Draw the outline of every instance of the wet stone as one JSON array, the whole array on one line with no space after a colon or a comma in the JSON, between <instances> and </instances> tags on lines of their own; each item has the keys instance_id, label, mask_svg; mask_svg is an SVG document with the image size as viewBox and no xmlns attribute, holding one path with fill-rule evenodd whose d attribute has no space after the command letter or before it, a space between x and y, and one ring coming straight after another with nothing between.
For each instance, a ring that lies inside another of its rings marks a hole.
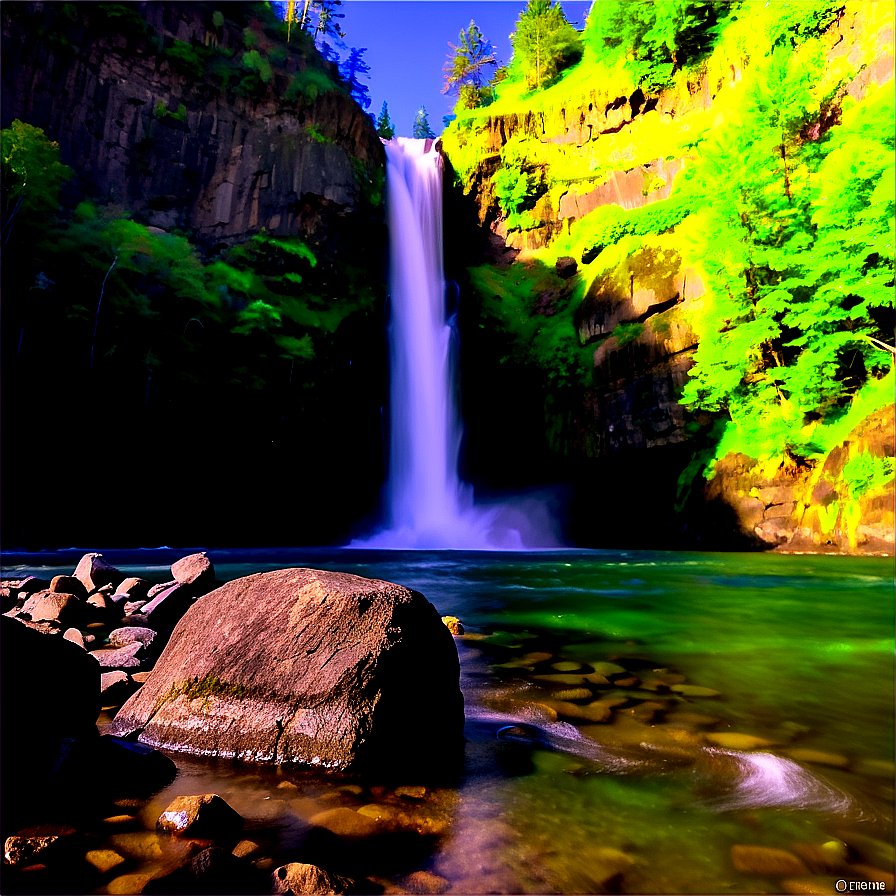
<instances>
[{"instance_id":1,"label":"wet stone","mask_svg":"<svg viewBox=\"0 0 896 896\"><path fill-rule=\"evenodd\" d=\"M567 686L579 686L583 685L586 679L583 675L565 674L540 674L530 676L530 680L550 685Z\"/></svg>"},{"instance_id":2,"label":"wet stone","mask_svg":"<svg viewBox=\"0 0 896 896\"><path fill-rule=\"evenodd\" d=\"M775 745L773 741L757 736L734 732L712 732L704 735L706 741L714 746L737 751L746 751L766 748Z\"/></svg>"},{"instance_id":3,"label":"wet stone","mask_svg":"<svg viewBox=\"0 0 896 896\"><path fill-rule=\"evenodd\" d=\"M846 844L838 840L831 840L824 843L796 843L791 847L792 851L802 859L813 874L831 874L837 872L846 865L848 854Z\"/></svg>"},{"instance_id":4,"label":"wet stone","mask_svg":"<svg viewBox=\"0 0 896 896\"><path fill-rule=\"evenodd\" d=\"M157 828L162 831L180 836L217 838L233 835L243 827L244 820L226 801L216 794L183 795L172 801L158 819Z\"/></svg>"},{"instance_id":5,"label":"wet stone","mask_svg":"<svg viewBox=\"0 0 896 896\"><path fill-rule=\"evenodd\" d=\"M587 688L574 688L558 690L553 695L557 700L566 702L570 701L585 700L590 699L592 695L591 691Z\"/></svg>"},{"instance_id":6,"label":"wet stone","mask_svg":"<svg viewBox=\"0 0 896 896\"><path fill-rule=\"evenodd\" d=\"M797 878L789 878L781 881L782 892L794 896L835 896L838 892L832 879L828 876L808 876Z\"/></svg>"},{"instance_id":7,"label":"wet stone","mask_svg":"<svg viewBox=\"0 0 896 896\"><path fill-rule=\"evenodd\" d=\"M434 896L445 893L450 886L450 882L444 878L431 872L425 871L415 871L408 875L401 881L402 891L407 893Z\"/></svg>"},{"instance_id":8,"label":"wet stone","mask_svg":"<svg viewBox=\"0 0 896 896\"><path fill-rule=\"evenodd\" d=\"M534 665L541 663L547 662L553 658L553 654L542 651L533 651L525 654L521 659L525 662Z\"/></svg>"},{"instance_id":9,"label":"wet stone","mask_svg":"<svg viewBox=\"0 0 896 896\"><path fill-rule=\"evenodd\" d=\"M305 896L323 896L323 894L344 894L356 892L357 886L354 880L330 873L314 865L294 862L279 867L271 874L271 894L305 894Z\"/></svg>"},{"instance_id":10,"label":"wet stone","mask_svg":"<svg viewBox=\"0 0 896 896\"><path fill-rule=\"evenodd\" d=\"M458 618L454 616L443 616L442 621L450 631L452 635L456 636L463 635L465 632L464 626Z\"/></svg>"},{"instance_id":11,"label":"wet stone","mask_svg":"<svg viewBox=\"0 0 896 896\"><path fill-rule=\"evenodd\" d=\"M735 868L740 872L775 877L801 877L809 875L809 871L804 862L795 854L782 849L766 847L745 845L734 845L731 849L731 858Z\"/></svg>"},{"instance_id":12,"label":"wet stone","mask_svg":"<svg viewBox=\"0 0 896 896\"><path fill-rule=\"evenodd\" d=\"M319 812L309 819L312 824L326 829L343 838L350 839L361 839L374 835L382 830L382 826L377 819L371 818L366 814L344 807L340 807Z\"/></svg>"},{"instance_id":13,"label":"wet stone","mask_svg":"<svg viewBox=\"0 0 896 896\"><path fill-rule=\"evenodd\" d=\"M603 686L609 686L610 682L607 677L599 673L595 672L596 673L591 673L584 676L585 681L594 686L602 687Z\"/></svg>"},{"instance_id":14,"label":"wet stone","mask_svg":"<svg viewBox=\"0 0 896 896\"><path fill-rule=\"evenodd\" d=\"M635 676L627 676L623 677L618 677L614 679L613 684L619 687L629 687L634 688L641 684L640 679Z\"/></svg>"},{"instance_id":15,"label":"wet stone","mask_svg":"<svg viewBox=\"0 0 896 896\"><path fill-rule=\"evenodd\" d=\"M413 785L398 786L394 791L395 795L406 799L417 800L423 800L427 795L427 789L425 786ZM358 792L361 792L360 787Z\"/></svg>"},{"instance_id":16,"label":"wet stone","mask_svg":"<svg viewBox=\"0 0 896 896\"><path fill-rule=\"evenodd\" d=\"M567 673L576 672L584 669L580 663L573 661L560 661L551 664L551 668L560 673Z\"/></svg>"},{"instance_id":17,"label":"wet stone","mask_svg":"<svg viewBox=\"0 0 896 896\"><path fill-rule=\"evenodd\" d=\"M610 662L592 662L590 664L594 672L607 677L626 673L628 671L625 668L617 664Z\"/></svg>"},{"instance_id":18,"label":"wet stone","mask_svg":"<svg viewBox=\"0 0 896 896\"><path fill-rule=\"evenodd\" d=\"M849 767L850 763L849 759L843 755L810 749L794 748L787 751L787 755L796 762L803 762L835 768L845 769Z\"/></svg>"},{"instance_id":19,"label":"wet stone","mask_svg":"<svg viewBox=\"0 0 896 896\"><path fill-rule=\"evenodd\" d=\"M88 851L85 856L86 862L96 869L101 874L106 874L120 867L126 863L126 859L114 850L110 849L97 849Z\"/></svg>"}]
</instances>

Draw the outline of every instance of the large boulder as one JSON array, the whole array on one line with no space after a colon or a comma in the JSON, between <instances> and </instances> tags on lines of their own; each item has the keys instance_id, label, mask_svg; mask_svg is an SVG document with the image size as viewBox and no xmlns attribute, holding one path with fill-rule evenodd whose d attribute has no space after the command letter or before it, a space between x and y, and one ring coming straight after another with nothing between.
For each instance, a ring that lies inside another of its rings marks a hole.
<instances>
[{"instance_id":1,"label":"large boulder","mask_svg":"<svg viewBox=\"0 0 896 896\"><path fill-rule=\"evenodd\" d=\"M369 770L406 777L446 771L458 756L463 726L463 703L459 688L459 666L454 640L433 606L420 594L391 583L338 573L298 568L257 574L231 582L197 600L178 624L148 680L117 714L110 733L125 737L138 733L140 741L167 749L260 762L294 763L345 771Z\"/></svg>"}]
</instances>

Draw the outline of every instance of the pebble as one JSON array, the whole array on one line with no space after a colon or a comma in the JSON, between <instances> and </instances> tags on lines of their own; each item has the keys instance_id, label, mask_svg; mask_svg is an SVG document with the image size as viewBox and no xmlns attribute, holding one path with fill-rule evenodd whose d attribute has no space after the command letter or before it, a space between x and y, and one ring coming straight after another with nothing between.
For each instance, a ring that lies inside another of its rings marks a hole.
<instances>
[{"instance_id":1,"label":"pebble","mask_svg":"<svg viewBox=\"0 0 896 896\"><path fill-rule=\"evenodd\" d=\"M533 651L525 654L521 659L525 662L534 665L540 663L546 662L552 659L553 655L551 653L540 651Z\"/></svg>"},{"instance_id":2,"label":"pebble","mask_svg":"<svg viewBox=\"0 0 896 896\"><path fill-rule=\"evenodd\" d=\"M632 688L637 687L641 683L640 679L632 675L633 676L617 677L613 682L614 685L620 687Z\"/></svg>"},{"instance_id":3,"label":"pebble","mask_svg":"<svg viewBox=\"0 0 896 896\"><path fill-rule=\"evenodd\" d=\"M125 826L139 824L138 820L135 816L128 814L120 814L102 819L102 824L107 827L120 828Z\"/></svg>"},{"instance_id":4,"label":"pebble","mask_svg":"<svg viewBox=\"0 0 896 896\"><path fill-rule=\"evenodd\" d=\"M573 661L560 661L552 664L551 668L560 673L567 673L579 671L583 668L581 663Z\"/></svg>"},{"instance_id":5,"label":"pebble","mask_svg":"<svg viewBox=\"0 0 896 896\"><path fill-rule=\"evenodd\" d=\"M596 672L584 676L585 681L596 686L606 686L610 685L609 679L605 676Z\"/></svg>"},{"instance_id":6,"label":"pebble","mask_svg":"<svg viewBox=\"0 0 896 896\"><path fill-rule=\"evenodd\" d=\"M558 690L553 695L558 701L572 701L589 699L592 695L588 688L580 687L582 688L574 688Z\"/></svg>"},{"instance_id":7,"label":"pebble","mask_svg":"<svg viewBox=\"0 0 896 896\"><path fill-rule=\"evenodd\" d=\"M802 859L814 874L830 874L840 871L846 863L848 856L848 849L843 841L831 840L822 844L816 843L797 843L792 846L792 851Z\"/></svg>"},{"instance_id":8,"label":"pebble","mask_svg":"<svg viewBox=\"0 0 896 896\"><path fill-rule=\"evenodd\" d=\"M695 685L681 684L671 686L672 691L682 696L688 697L711 698L721 696L721 692L710 688Z\"/></svg>"},{"instance_id":9,"label":"pebble","mask_svg":"<svg viewBox=\"0 0 896 896\"><path fill-rule=\"evenodd\" d=\"M590 722L598 724L608 721L612 714L611 708L599 701L587 706L583 706L570 702L557 700L553 705L558 715L567 719Z\"/></svg>"},{"instance_id":10,"label":"pebble","mask_svg":"<svg viewBox=\"0 0 896 896\"><path fill-rule=\"evenodd\" d=\"M849 759L843 755L810 749L798 748L787 750L787 755L796 762L805 762L835 768L845 769L849 767L850 763Z\"/></svg>"},{"instance_id":11,"label":"pebble","mask_svg":"<svg viewBox=\"0 0 896 896\"><path fill-rule=\"evenodd\" d=\"M394 792L396 796L402 797L407 799L416 800L423 800L427 795L427 788L423 786L406 785L397 787ZM359 793L361 792L359 787Z\"/></svg>"},{"instance_id":12,"label":"pebble","mask_svg":"<svg viewBox=\"0 0 896 896\"><path fill-rule=\"evenodd\" d=\"M341 837L351 839L368 837L380 831L382 826L376 819L372 818L366 813L343 807L323 811L314 815L309 819L311 824L324 828Z\"/></svg>"},{"instance_id":13,"label":"pebble","mask_svg":"<svg viewBox=\"0 0 896 896\"><path fill-rule=\"evenodd\" d=\"M402 882L402 891L411 894L420 894L420 896L437 896L446 892L450 886L450 881L429 871L415 871L405 877Z\"/></svg>"},{"instance_id":14,"label":"pebble","mask_svg":"<svg viewBox=\"0 0 896 896\"><path fill-rule=\"evenodd\" d=\"M586 680L585 676L570 674L541 674L530 676L531 680L548 684L552 684L570 686L582 686Z\"/></svg>"},{"instance_id":15,"label":"pebble","mask_svg":"<svg viewBox=\"0 0 896 896\"><path fill-rule=\"evenodd\" d=\"M101 874L105 874L119 867L125 863L126 859L114 850L108 849L89 850L85 856L85 860L97 870Z\"/></svg>"},{"instance_id":16,"label":"pebble","mask_svg":"<svg viewBox=\"0 0 896 896\"><path fill-rule=\"evenodd\" d=\"M774 742L762 737L736 732L713 732L704 734L705 740L712 745L731 750L746 751L760 749L774 745Z\"/></svg>"},{"instance_id":17,"label":"pebble","mask_svg":"<svg viewBox=\"0 0 896 896\"><path fill-rule=\"evenodd\" d=\"M797 855L782 849L758 846L744 845L734 845L731 849L731 858L735 868L741 872L776 877L800 877L809 876L809 871L805 864Z\"/></svg>"},{"instance_id":18,"label":"pebble","mask_svg":"<svg viewBox=\"0 0 896 896\"><path fill-rule=\"evenodd\" d=\"M626 673L627 671L625 668L617 664L609 662L592 662L590 664L594 672L608 677L608 676Z\"/></svg>"},{"instance_id":19,"label":"pebble","mask_svg":"<svg viewBox=\"0 0 896 896\"><path fill-rule=\"evenodd\" d=\"M145 871L128 873L115 878L106 886L105 892L111 896L128 896L131 894L142 893L147 884L156 877L158 870L147 870Z\"/></svg>"},{"instance_id":20,"label":"pebble","mask_svg":"<svg viewBox=\"0 0 896 896\"><path fill-rule=\"evenodd\" d=\"M151 861L160 859L163 854L160 839L156 833L148 831L138 831L129 833L114 834L107 838L108 844L116 851L128 858L138 861Z\"/></svg>"}]
</instances>

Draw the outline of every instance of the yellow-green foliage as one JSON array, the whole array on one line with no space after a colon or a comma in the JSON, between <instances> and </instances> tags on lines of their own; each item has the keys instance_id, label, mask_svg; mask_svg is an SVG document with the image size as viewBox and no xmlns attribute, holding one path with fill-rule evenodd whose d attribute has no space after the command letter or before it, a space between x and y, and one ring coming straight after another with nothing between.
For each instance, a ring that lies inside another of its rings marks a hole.
<instances>
[{"instance_id":1,"label":"yellow-green foliage","mask_svg":"<svg viewBox=\"0 0 896 896\"><path fill-rule=\"evenodd\" d=\"M238 683L226 683L213 674L209 674L201 678L190 678L178 683L172 684L166 694L160 698L154 710L155 713L166 703L183 696L189 701L201 700L203 709L209 709L211 698L240 700L250 697L252 693L251 689Z\"/></svg>"}]
</instances>

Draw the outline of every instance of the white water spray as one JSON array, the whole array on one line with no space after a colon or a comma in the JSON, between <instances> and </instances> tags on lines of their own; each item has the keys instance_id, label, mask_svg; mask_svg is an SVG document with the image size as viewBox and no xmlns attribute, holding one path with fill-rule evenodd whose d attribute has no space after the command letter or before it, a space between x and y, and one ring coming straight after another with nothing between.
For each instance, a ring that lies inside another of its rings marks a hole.
<instances>
[{"instance_id":1,"label":"white water spray","mask_svg":"<svg viewBox=\"0 0 896 896\"><path fill-rule=\"evenodd\" d=\"M529 534L550 529L544 507L533 501L517 505L474 506L471 486L460 481L458 470L461 430L455 397L454 350L455 333L454 318L446 309L442 251L442 159L431 140L396 138L386 143L387 164L386 199L390 244L390 357L391 363L389 469L387 489L388 529L353 545L389 548L494 550L560 546L552 536Z\"/></svg>"}]
</instances>

